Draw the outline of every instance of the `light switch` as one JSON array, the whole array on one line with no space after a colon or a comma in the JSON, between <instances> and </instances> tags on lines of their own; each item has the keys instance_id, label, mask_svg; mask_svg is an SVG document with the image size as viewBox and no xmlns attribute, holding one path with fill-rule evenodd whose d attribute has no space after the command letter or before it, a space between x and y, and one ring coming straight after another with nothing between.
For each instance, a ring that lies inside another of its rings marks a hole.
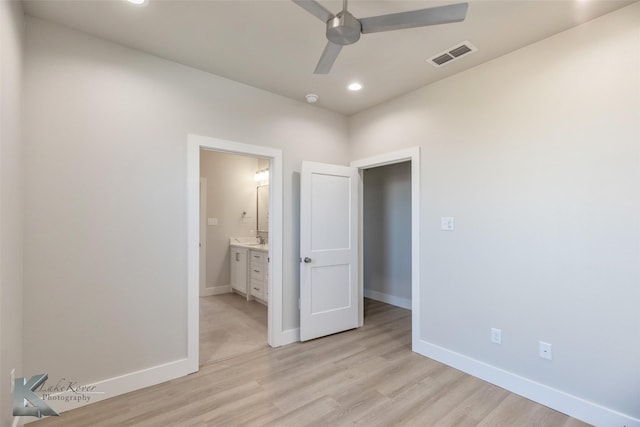
<instances>
[{"instance_id":1,"label":"light switch","mask_svg":"<svg viewBox=\"0 0 640 427\"><path fill-rule=\"evenodd\" d=\"M210 226L214 226L218 224L218 219L216 218L208 218L208 220L207 224Z\"/></svg>"},{"instance_id":2,"label":"light switch","mask_svg":"<svg viewBox=\"0 0 640 427\"><path fill-rule=\"evenodd\" d=\"M454 229L454 218L452 217L441 217L441 230L449 231L453 231Z\"/></svg>"}]
</instances>

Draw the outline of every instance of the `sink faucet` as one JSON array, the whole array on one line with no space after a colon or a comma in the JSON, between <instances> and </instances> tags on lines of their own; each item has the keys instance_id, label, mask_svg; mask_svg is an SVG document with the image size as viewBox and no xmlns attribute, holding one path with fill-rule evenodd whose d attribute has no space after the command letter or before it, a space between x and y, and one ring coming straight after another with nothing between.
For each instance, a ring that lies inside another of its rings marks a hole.
<instances>
[{"instance_id":1,"label":"sink faucet","mask_svg":"<svg viewBox=\"0 0 640 427\"><path fill-rule=\"evenodd\" d=\"M258 236L260 246L261 245L267 244L266 243L266 239L262 236Z\"/></svg>"}]
</instances>

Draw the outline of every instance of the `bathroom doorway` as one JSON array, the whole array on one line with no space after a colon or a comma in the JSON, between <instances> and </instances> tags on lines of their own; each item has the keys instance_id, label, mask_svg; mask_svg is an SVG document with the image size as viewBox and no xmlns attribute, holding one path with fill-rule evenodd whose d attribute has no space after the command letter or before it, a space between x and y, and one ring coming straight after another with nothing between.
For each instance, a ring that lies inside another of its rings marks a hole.
<instances>
[{"instance_id":1,"label":"bathroom doorway","mask_svg":"<svg viewBox=\"0 0 640 427\"><path fill-rule=\"evenodd\" d=\"M200 149L200 272L199 303L200 339L199 362L201 366L261 348L267 346L268 324L268 288L269 196L269 159L260 157Z\"/></svg>"}]
</instances>

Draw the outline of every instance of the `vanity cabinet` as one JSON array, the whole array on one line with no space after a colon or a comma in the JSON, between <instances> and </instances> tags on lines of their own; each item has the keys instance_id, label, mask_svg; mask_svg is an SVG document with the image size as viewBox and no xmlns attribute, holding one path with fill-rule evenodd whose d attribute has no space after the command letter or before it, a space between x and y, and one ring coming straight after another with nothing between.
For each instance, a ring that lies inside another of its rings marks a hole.
<instances>
[{"instance_id":1,"label":"vanity cabinet","mask_svg":"<svg viewBox=\"0 0 640 427\"><path fill-rule=\"evenodd\" d=\"M251 249L241 246L230 246L230 253L231 257L230 264L230 283L232 290L244 295L249 300L253 297L259 301L266 304L268 300L268 252L265 250Z\"/></svg>"},{"instance_id":2,"label":"vanity cabinet","mask_svg":"<svg viewBox=\"0 0 640 427\"><path fill-rule=\"evenodd\" d=\"M247 274L248 264L247 262L249 249L232 246L231 249L231 263L230 267L231 285L232 289L238 291L244 295L248 295L247 290Z\"/></svg>"}]
</instances>

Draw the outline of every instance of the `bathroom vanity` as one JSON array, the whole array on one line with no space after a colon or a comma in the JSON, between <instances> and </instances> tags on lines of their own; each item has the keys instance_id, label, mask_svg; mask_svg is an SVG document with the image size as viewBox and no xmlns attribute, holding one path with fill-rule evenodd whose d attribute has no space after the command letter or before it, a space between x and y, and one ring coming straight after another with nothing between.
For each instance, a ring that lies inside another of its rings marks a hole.
<instances>
[{"instance_id":1,"label":"bathroom vanity","mask_svg":"<svg viewBox=\"0 0 640 427\"><path fill-rule=\"evenodd\" d=\"M268 245L259 243L255 238L230 238L230 253L231 287L233 291L244 296L249 300L254 299L266 305L268 300Z\"/></svg>"}]
</instances>

